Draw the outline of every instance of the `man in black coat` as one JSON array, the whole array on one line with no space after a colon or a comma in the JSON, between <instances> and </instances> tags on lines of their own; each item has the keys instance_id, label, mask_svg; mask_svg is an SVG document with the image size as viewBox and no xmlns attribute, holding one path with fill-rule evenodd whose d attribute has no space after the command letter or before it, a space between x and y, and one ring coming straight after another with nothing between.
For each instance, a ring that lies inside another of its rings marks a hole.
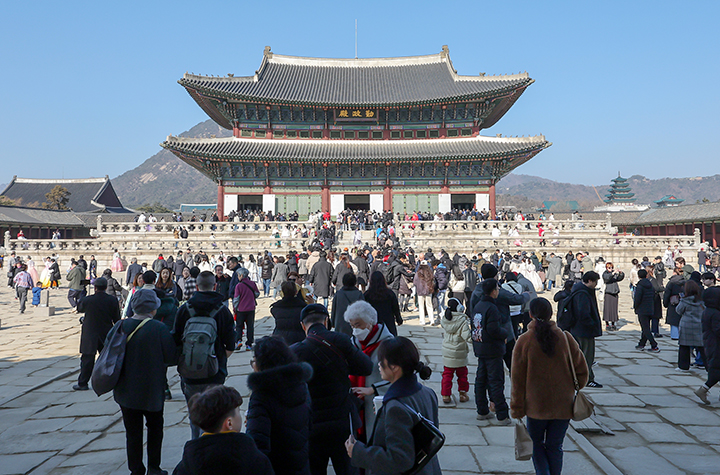
<instances>
[{"instance_id":1,"label":"man in black coat","mask_svg":"<svg viewBox=\"0 0 720 475\"><path fill-rule=\"evenodd\" d=\"M602 335L602 323L600 318L596 296L596 287L600 277L596 272L590 271L583 274L580 282L576 282L572 287L570 308L572 309L572 323L569 330L578 343L585 357L589 371L589 381L586 387L597 388L604 387L595 381L593 367L595 352L595 338Z\"/></svg>"},{"instance_id":2,"label":"man in black coat","mask_svg":"<svg viewBox=\"0 0 720 475\"><path fill-rule=\"evenodd\" d=\"M316 297L323 298L324 307L328 307L328 299L330 295L331 282L333 271L332 265L326 259L326 255L325 251L320 251L319 256L319 260L313 265L307 280L313 284L313 292Z\"/></svg>"},{"instance_id":3,"label":"man in black coat","mask_svg":"<svg viewBox=\"0 0 720 475\"><path fill-rule=\"evenodd\" d=\"M78 305L78 313L85 313L81 320L82 324L80 345L81 361L81 368L77 384L73 386L73 390L89 390L88 384L94 367L96 353L102 350L107 335L115 323L120 320L120 312L117 299L106 293L108 283L105 278L101 277L94 280L95 293L82 299Z\"/></svg>"},{"instance_id":4,"label":"man in black coat","mask_svg":"<svg viewBox=\"0 0 720 475\"><path fill-rule=\"evenodd\" d=\"M363 292L364 292L369 280L370 271L370 267L365 257L365 253L362 249L357 251L357 256L352 262L356 265L357 269L357 274L358 284Z\"/></svg>"},{"instance_id":5,"label":"man in black coat","mask_svg":"<svg viewBox=\"0 0 720 475\"><path fill-rule=\"evenodd\" d=\"M636 349L641 350L645 350L645 343L649 340L651 347L650 352L658 352L659 349L651 331L651 321L655 312L655 303L654 305L656 291L651 282L647 277L648 275L646 269L639 269L638 274L639 280L636 286L633 301L633 307L638 318L642 331L641 337Z\"/></svg>"},{"instance_id":6,"label":"man in black coat","mask_svg":"<svg viewBox=\"0 0 720 475\"><path fill-rule=\"evenodd\" d=\"M178 310L175 320L174 328L172 332L175 343L178 349L178 354L182 355L183 343L183 336L187 322L191 317L190 306L197 316L209 316L214 310L219 309L214 316L217 326L217 336L215 342L214 350L218 363L218 371L215 375L202 379L192 379L181 377L181 386L187 401L195 394L203 392L210 386L224 384L225 380L228 375L227 364L227 359L235 350L234 320L232 315L221 295L213 290L215 283L215 276L209 271L203 271L198 275L197 284L198 291ZM200 428L191 423L191 435L193 439L200 437Z\"/></svg>"},{"instance_id":7,"label":"man in black coat","mask_svg":"<svg viewBox=\"0 0 720 475\"><path fill-rule=\"evenodd\" d=\"M366 376L371 374L374 366L370 358L353 345L349 337L343 334L329 331L327 327L329 315L326 308L318 303L306 306L301 315L303 329L307 333L307 338L291 347L301 361L309 363L313 369L313 378L307 383L311 397L313 416L309 447L310 455L310 470L313 475L327 474L328 459L331 459L335 473L339 475L354 473L344 443L351 430L349 418L355 409L351 397L349 375Z\"/></svg>"}]
</instances>

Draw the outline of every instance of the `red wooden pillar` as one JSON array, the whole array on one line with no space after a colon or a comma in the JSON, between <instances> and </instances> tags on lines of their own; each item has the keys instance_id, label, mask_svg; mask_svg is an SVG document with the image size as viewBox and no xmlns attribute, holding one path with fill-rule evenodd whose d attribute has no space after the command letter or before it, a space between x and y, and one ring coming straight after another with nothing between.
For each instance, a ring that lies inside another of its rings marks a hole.
<instances>
[{"instance_id":1,"label":"red wooden pillar","mask_svg":"<svg viewBox=\"0 0 720 475\"><path fill-rule=\"evenodd\" d=\"M224 221L224 185L220 184L218 186L217 209L217 214L220 221Z\"/></svg>"},{"instance_id":2,"label":"red wooden pillar","mask_svg":"<svg viewBox=\"0 0 720 475\"><path fill-rule=\"evenodd\" d=\"M383 190L383 205L384 211L389 211L393 210L392 193L392 187L388 185L386 185Z\"/></svg>"},{"instance_id":3,"label":"red wooden pillar","mask_svg":"<svg viewBox=\"0 0 720 475\"><path fill-rule=\"evenodd\" d=\"M713 247L716 247L717 246L716 235L716 223L714 222L713 221L711 225L712 239L712 243Z\"/></svg>"},{"instance_id":4,"label":"red wooden pillar","mask_svg":"<svg viewBox=\"0 0 720 475\"><path fill-rule=\"evenodd\" d=\"M328 186L321 186L321 209L323 213L330 212L331 208L330 190Z\"/></svg>"},{"instance_id":5,"label":"red wooden pillar","mask_svg":"<svg viewBox=\"0 0 720 475\"><path fill-rule=\"evenodd\" d=\"M494 183L490 185L489 190L489 205L491 217L491 220L494 220L496 216L496 202L495 185Z\"/></svg>"}]
</instances>

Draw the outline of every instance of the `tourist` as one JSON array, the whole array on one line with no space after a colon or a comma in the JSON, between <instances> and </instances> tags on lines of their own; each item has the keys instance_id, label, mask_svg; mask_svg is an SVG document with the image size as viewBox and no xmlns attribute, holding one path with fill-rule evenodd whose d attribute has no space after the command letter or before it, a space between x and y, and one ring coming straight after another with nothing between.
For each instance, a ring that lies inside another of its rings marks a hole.
<instances>
[{"instance_id":1,"label":"tourist","mask_svg":"<svg viewBox=\"0 0 720 475\"><path fill-rule=\"evenodd\" d=\"M558 475L562 472L563 442L572 415L572 408L575 395L574 381L568 360L572 359L579 387L584 387L588 380L588 366L576 341L557 327L556 323L552 320L552 306L545 298L538 298L530 301L530 310L531 322L526 333L519 337L514 349L513 365L511 377L511 417L518 419L527 416L527 428L533 443L533 464L537 475Z\"/></svg>"},{"instance_id":2,"label":"tourist","mask_svg":"<svg viewBox=\"0 0 720 475\"><path fill-rule=\"evenodd\" d=\"M260 265L261 275L262 280L263 284L264 294L264 298L268 298L270 295L270 291L272 279L272 275L274 266L273 259L268 255L266 250L266 253Z\"/></svg>"},{"instance_id":3,"label":"tourist","mask_svg":"<svg viewBox=\"0 0 720 475\"><path fill-rule=\"evenodd\" d=\"M245 268L238 268L236 274L238 279L238 283L235 287L233 293L233 306L235 317L235 327L234 334L236 351L241 349L243 344L243 338L245 327L247 330L246 347L246 351L250 351L254 342L255 313L257 306L257 298L261 294L254 282L249 279L249 271Z\"/></svg>"},{"instance_id":4,"label":"tourist","mask_svg":"<svg viewBox=\"0 0 720 475\"><path fill-rule=\"evenodd\" d=\"M251 475L258 474L274 474L271 463L265 455L259 451L253 439L248 435L241 432L243 423L240 407L243 401L241 396L235 388L218 385L193 396L188 403L190 422L205 431L202 438L189 440L185 445L182 459L175 469L172 475L223 474Z\"/></svg>"},{"instance_id":5,"label":"tourist","mask_svg":"<svg viewBox=\"0 0 720 475\"><path fill-rule=\"evenodd\" d=\"M34 285L31 275L27 271L27 266L21 263L18 268L19 270L13 275L13 282L15 286L16 294L19 301L19 308L20 314L25 314L27 298L28 292L30 292ZM75 310L71 313L77 313Z\"/></svg>"},{"instance_id":6,"label":"tourist","mask_svg":"<svg viewBox=\"0 0 720 475\"><path fill-rule=\"evenodd\" d=\"M86 274L84 269L78 265L77 261L73 259L71 262L71 266L69 271L66 276L66 278L69 282L68 287L69 287L68 294L68 300L72 309L70 313L78 313L76 308L79 302L85 295L85 286L84 282L86 279Z\"/></svg>"},{"instance_id":7,"label":"tourist","mask_svg":"<svg viewBox=\"0 0 720 475\"><path fill-rule=\"evenodd\" d=\"M345 313L344 318L352 329L352 344L370 358L373 364L373 372L367 376L351 376L352 391L363 403L360 413L362 425L356 428L354 435L360 440L365 441L374 427L375 415L375 410L373 402L374 397L384 395L389 384L382 382L378 365L377 350L380 344L384 341L394 337L386 325L378 321L378 315L375 309L368 303L364 301L358 301L349 306Z\"/></svg>"},{"instance_id":8,"label":"tourist","mask_svg":"<svg viewBox=\"0 0 720 475\"><path fill-rule=\"evenodd\" d=\"M37 307L40 305L42 292L43 288L42 282L38 281L37 281L32 289L32 300L31 304L33 307Z\"/></svg>"},{"instance_id":9,"label":"tourist","mask_svg":"<svg viewBox=\"0 0 720 475\"><path fill-rule=\"evenodd\" d=\"M104 343L108 333L116 322L120 321L120 314L117 297L106 293L108 282L105 278L101 277L94 280L95 293L84 298L78 303L78 312L85 315L80 318L81 322L80 351L81 355L80 362L80 371L77 384L73 385L73 390L87 390L94 366L96 354L103 349Z\"/></svg>"},{"instance_id":10,"label":"tourist","mask_svg":"<svg viewBox=\"0 0 720 475\"><path fill-rule=\"evenodd\" d=\"M512 332L502 323L502 318L495 303L500 289L496 279L485 279L480 285L482 289L482 295L479 302L474 307L471 315L472 335L472 342L475 355L478 359L478 364L475 382L475 401L478 421L491 418L487 394L494 405L498 423L502 425L507 425L511 423L504 394L504 380L503 359L506 349L506 344Z\"/></svg>"},{"instance_id":11,"label":"tourist","mask_svg":"<svg viewBox=\"0 0 720 475\"><path fill-rule=\"evenodd\" d=\"M638 276L638 272L640 269L640 265L638 259L632 259L631 263L632 265L630 273L630 284L631 294L634 298L635 289L640 278Z\"/></svg>"},{"instance_id":12,"label":"tourist","mask_svg":"<svg viewBox=\"0 0 720 475\"><path fill-rule=\"evenodd\" d=\"M311 419L311 405L307 384L313 374L312 367L306 363L298 363L296 355L281 338L272 336L259 339L254 347L251 365L254 372L247 376L247 387L252 391L248 405L246 433L253 438L259 450L269 458L275 474L310 475L309 455L309 439Z\"/></svg>"},{"instance_id":13,"label":"tourist","mask_svg":"<svg viewBox=\"0 0 720 475\"><path fill-rule=\"evenodd\" d=\"M693 347L700 355L702 362L706 363L704 348L703 336L702 317L705 307L701 298L702 289L695 281L690 280L685 283L684 290L684 294L675 310L681 318L679 324L679 336L678 361L677 366L680 371L689 371L692 349Z\"/></svg>"},{"instance_id":14,"label":"tourist","mask_svg":"<svg viewBox=\"0 0 720 475\"><path fill-rule=\"evenodd\" d=\"M597 382L592 368L595 356L595 338L602 335L602 327L595 295L595 289L600 276L592 270L583 274L581 281L574 284L572 288L572 300L571 305L573 317L572 327L568 329L578 343L585 357L589 371L589 380L587 387L602 389L603 385Z\"/></svg>"},{"instance_id":15,"label":"tourist","mask_svg":"<svg viewBox=\"0 0 720 475\"><path fill-rule=\"evenodd\" d=\"M448 300L448 307L441 321L441 325L444 331L442 346L442 353L444 370L442 376L441 395L445 404L451 403L452 397L452 383L454 375L457 375L459 396L459 402L466 402L470 400L467 393L469 389L467 361L468 351L468 342L471 338L469 320L465 312L465 308L459 300L453 297Z\"/></svg>"},{"instance_id":16,"label":"tourist","mask_svg":"<svg viewBox=\"0 0 720 475\"><path fill-rule=\"evenodd\" d=\"M606 331L616 331L619 319L618 306L620 288L618 283L624 279L624 273L614 268L614 264L608 261L605 265L605 270L602 275L605 286L604 294L603 319L606 325Z\"/></svg>"},{"instance_id":17,"label":"tourist","mask_svg":"<svg viewBox=\"0 0 720 475\"><path fill-rule=\"evenodd\" d=\"M225 304L221 295L213 291L215 284L215 277L211 272L206 271L199 274L197 280L197 290L188 301L179 308L176 317L173 332L174 342L178 349L178 354L183 357L185 330L189 320L194 317L212 317L216 323L216 336L212 352L217 361L217 372L205 378L194 379L181 377L181 387L187 402L194 395L202 392L212 385L224 384L228 375L227 360L235 348L235 334L234 336L232 314ZM190 421L191 435L194 440L200 437L200 428Z\"/></svg>"},{"instance_id":18,"label":"tourist","mask_svg":"<svg viewBox=\"0 0 720 475\"><path fill-rule=\"evenodd\" d=\"M187 277L185 271L183 271L183 279L182 283L183 291L183 300L188 301L198 291L197 282L198 277L201 272L198 267L187 268Z\"/></svg>"},{"instance_id":19,"label":"tourist","mask_svg":"<svg viewBox=\"0 0 720 475\"><path fill-rule=\"evenodd\" d=\"M430 266L421 263L414 277L413 282L418 297L419 321L421 325L431 324L435 324L437 319L435 315L432 301L436 288L436 281L433 276Z\"/></svg>"},{"instance_id":20,"label":"tourist","mask_svg":"<svg viewBox=\"0 0 720 475\"><path fill-rule=\"evenodd\" d=\"M230 284L232 280L232 277L226 274L224 268L222 264L216 264L214 268L216 283L215 291L219 293L227 304L228 300L231 298L230 293Z\"/></svg>"},{"instance_id":21,"label":"tourist","mask_svg":"<svg viewBox=\"0 0 720 475\"><path fill-rule=\"evenodd\" d=\"M270 312L275 321L275 326L272 335L283 339L287 345L291 345L305 339L306 335L301 325L301 314L302 310L307 304L303 298L297 294L298 290L295 282L288 281L283 283L281 287L282 298L274 303L270 306Z\"/></svg>"},{"instance_id":22,"label":"tourist","mask_svg":"<svg viewBox=\"0 0 720 475\"><path fill-rule=\"evenodd\" d=\"M133 284L135 280L135 276L143 273L142 267L137 261L137 257L131 258L131 263L128 267L126 273L125 285L129 285ZM122 269L115 268L114 271L122 271Z\"/></svg>"},{"instance_id":23,"label":"tourist","mask_svg":"<svg viewBox=\"0 0 720 475\"><path fill-rule=\"evenodd\" d=\"M174 298L178 302L182 300L183 295L179 285L174 281L172 271L170 267L164 267L160 272L155 287L163 292L166 296Z\"/></svg>"},{"instance_id":24,"label":"tourist","mask_svg":"<svg viewBox=\"0 0 720 475\"><path fill-rule=\"evenodd\" d=\"M331 279L333 271L333 266L326 259L327 255L325 251L320 251L317 262L313 264L308 277L308 281L313 285L313 292L316 297L323 299L323 303L327 308L328 304L328 300L331 292Z\"/></svg>"},{"instance_id":25,"label":"tourist","mask_svg":"<svg viewBox=\"0 0 720 475\"><path fill-rule=\"evenodd\" d=\"M437 300L437 307L438 315L434 320L433 325L439 325L439 315L444 313L445 309L445 296L448 289L450 277L449 276L450 271L442 261L435 260L431 262L431 264L434 270L434 276L437 286L437 294L433 294Z\"/></svg>"},{"instance_id":26,"label":"tourist","mask_svg":"<svg viewBox=\"0 0 720 475\"><path fill-rule=\"evenodd\" d=\"M686 280L683 276L683 271L682 267L678 266L673 268L673 274L669 279L663 295L663 306L667 309L666 318L666 322L671 328L671 338L678 341L679 335L679 330L680 316L675 309L680 302L681 294L684 290Z\"/></svg>"},{"instance_id":27,"label":"tourist","mask_svg":"<svg viewBox=\"0 0 720 475\"><path fill-rule=\"evenodd\" d=\"M656 256L653 263L654 265L654 275L658 282L660 287L664 287L664 280L667 276L667 272L664 264L662 260L661 256Z\"/></svg>"},{"instance_id":28,"label":"tourist","mask_svg":"<svg viewBox=\"0 0 720 475\"><path fill-rule=\"evenodd\" d=\"M332 327L335 331L343 333L349 336L353 334L352 328L344 318L344 314L346 310L351 304L364 299L363 293L357 287L357 280L355 274L351 272L345 272L342 277L342 287L336 291L332 301L331 320ZM342 260L338 267L343 265Z\"/></svg>"},{"instance_id":29,"label":"tourist","mask_svg":"<svg viewBox=\"0 0 720 475\"><path fill-rule=\"evenodd\" d=\"M349 417L353 407L349 375L366 376L371 375L373 365L370 359L353 345L349 337L341 333L329 331L327 327L329 316L326 308L318 303L304 307L301 317L302 325L307 335L306 339L291 347L300 360L309 363L313 368L313 378L307 383L312 402L312 422L309 447L310 467L311 475L327 474L328 460L332 460L333 469L337 475L353 473L343 442L351 430Z\"/></svg>"},{"instance_id":30,"label":"tourist","mask_svg":"<svg viewBox=\"0 0 720 475\"><path fill-rule=\"evenodd\" d=\"M365 256L365 251L361 249L357 251L357 257L352 261L355 265L357 269L358 284L360 288L363 292L365 291L369 281L370 276L370 272L369 265ZM302 273L299 274L302 276Z\"/></svg>"},{"instance_id":31,"label":"tourist","mask_svg":"<svg viewBox=\"0 0 720 475\"><path fill-rule=\"evenodd\" d=\"M583 254L581 253L577 253L574 260L570 264L570 269L569 269L571 277L575 282L580 282L582 278L583 274L583 266L582 262Z\"/></svg>"},{"instance_id":32,"label":"tourist","mask_svg":"<svg viewBox=\"0 0 720 475\"><path fill-rule=\"evenodd\" d=\"M273 290L273 299L276 299L279 292L280 292L280 288L283 282L287 281L288 269L287 265L285 263L285 258L282 256L278 256L274 258L274 264L271 276L271 287Z\"/></svg>"},{"instance_id":33,"label":"tourist","mask_svg":"<svg viewBox=\"0 0 720 475\"><path fill-rule=\"evenodd\" d=\"M369 284L367 290L364 294L364 300L370 304L377 312L378 321L386 326L388 330L393 336L397 336L397 329L396 325L402 325L403 321L397 297L387 286L385 279L380 271L375 271L370 275Z\"/></svg>"},{"instance_id":34,"label":"tourist","mask_svg":"<svg viewBox=\"0 0 720 475\"><path fill-rule=\"evenodd\" d=\"M27 271L30 275L34 283L40 281L40 277L38 272L37 271L35 264L30 255L24 263L27 267Z\"/></svg>"},{"instance_id":35,"label":"tourist","mask_svg":"<svg viewBox=\"0 0 720 475\"><path fill-rule=\"evenodd\" d=\"M720 381L720 353L719 349L720 341L720 287L711 287L703 292L703 300L706 308L703 313L702 318L703 341L705 356L705 366L708 373L707 381L696 390L694 392L701 400L705 404L710 404L708 397L708 391L716 384Z\"/></svg>"},{"instance_id":36,"label":"tourist","mask_svg":"<svg viewBox=\"0 0 720 475\"><path fill-rule=\"evenodd\" d=\"M353 467L363 468L368 475L384 473L404 473L409 471L415 463L415 449L412 431L417 417L411 413L416 411L438 427L439 422L437 397L433 390L419 383L416 376L426 381L431 376L432 370L420 360L420 356L416 346L411 340L403 337L396 337L383 342L378 349L379 366L381 377L392 384L383 397L383 403L377 415L372 437L365 443L358 441L351 435L345 443L346 452L351 458ZM437 455L417 474L438 475L442 474Z\"/></svg>"},{"instance_id":37,"label":"tourist","mask_svg":"<svg viewBox=\"0 0 720 475\"><path fill-rule=\"evenodd\" d=\"M648 274L648 279L651 283L655 292L654 297L654 313L651 322L651 331L656 339L664 337L660 332L659 323L662 318L662 294L664 289L654 276L655 265L651 264L645 268Z\"/></svg>"},{"instance_id":38,"label":"tourist","mask_svg":"<svg viewBox=\"0 0 720 475\"><path fill-rule=\"evenodd\" d=\"M160 469L163 434L163 412L164 408L167 367L177 363L176 350L171 334L165 325L152 319L161 303L155 293L146 289L140 289L133 296L134 316L121 321L122 333L134 336L127 342L120 377L113 391L114 399L120 406L126 434L126 446L128 467L132 474L146 474L146 468L143 462L143 419L147 428L147 474L159 475L168 473Z\"/></svg>"},{"instance_id":39,"label":"tourist","mask_svg":"<svg viewBox=\"0 0 720 475\"><path fill-rule=\"evenodd\" d=\"M651 347L649 351L656 352L660 351L651 331L651 320L654 315L655 308L654 304L655 292L651 282L647 278L647 270L641 269L637 272L639 280L635 288L633 303L633 308L638 317L641 328L641 337L636 348L641 351L645 349L645 343L649 341Z\"/></svg>"}]
</instances>

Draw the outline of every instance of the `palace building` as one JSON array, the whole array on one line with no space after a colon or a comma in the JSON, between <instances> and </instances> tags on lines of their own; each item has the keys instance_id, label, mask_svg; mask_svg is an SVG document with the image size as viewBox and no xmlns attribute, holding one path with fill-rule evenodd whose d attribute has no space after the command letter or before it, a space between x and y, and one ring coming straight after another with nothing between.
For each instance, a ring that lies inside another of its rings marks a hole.
<instances>
[{"instance_id":1,"label":"palace building","mask_svg":"<svg viewBox=\"0 0 720 475\"><path fill-rule=\"evenodd\" d=\"M254 209L281 213L295 211L302 215L321 210L335 214L344 209L441 212L456 208L495 209L495 185L501 178L552 144L542 136L521 137L481 136L480 131L497 123L533 81L527 73L501 76L462 76L455 71L446 45L437 55L373 59L327 59L276 55L266 46L260 68L251 76L202 76L186 73L179 82L214 122L233 131L233 137L201 139L169 136L161 145L218 183L218 215L225 216L232 210Z\"/></svg>"}]
</instances>

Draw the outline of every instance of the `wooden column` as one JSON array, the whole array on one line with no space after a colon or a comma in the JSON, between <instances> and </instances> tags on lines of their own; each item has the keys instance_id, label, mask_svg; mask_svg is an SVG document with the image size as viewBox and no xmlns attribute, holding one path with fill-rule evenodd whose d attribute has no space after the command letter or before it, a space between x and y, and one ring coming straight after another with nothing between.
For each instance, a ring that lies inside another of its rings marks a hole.
<instances>
[{"instance_id":1,"label":"wooden column","mask_svg":"<svg viewBox=\"0 0 720 475\"><path fill-rule=\"evenodd\" d=\"M714 222L713 221L711 225L712 227L712 243L713 247L716 247L717 246L716 235L716 223Z\"/></svg>"},{"instance_id":2,"label":"wooden column","mask_svg":"<svg viewBox=\"0 0 720 475\"><path fill-rule=\"evenodd\" d=\"M489 190L489 205L491 217L491 220L494 220L496 216L496 202L495 185L494 183L490 185Z\"/></svg>"},{"instance_id":3,"label":"wooden column","mask_svg":"<svg viewBox=\"0 0 720 475\"><path fill-rule=\"evenodd\" d=\"M393 210L392 189L392 187L386 184L383 190L383 205L384 211L388 211Z\"/></svg>"},{"instance_id":4,"label":"wooden column","mask_svg":"<svg viewBox=\"0 0 720 475\"><path fill-rule=\"evenodd\" d=\"M218 185L217 208L217 214L220 221L224 221L224 186L222 183Z\"/></svg>"},{"instance_id":5,"label":"wooden column","mask_svg":"<svg viewBox=\"0 0 720 475\"><path fill-rule=\"evenodd\" d=\"M321 209L323 213L331 211L331 204L330 191L329 186L321 186Z\"/></svg>"}]
</instances>

